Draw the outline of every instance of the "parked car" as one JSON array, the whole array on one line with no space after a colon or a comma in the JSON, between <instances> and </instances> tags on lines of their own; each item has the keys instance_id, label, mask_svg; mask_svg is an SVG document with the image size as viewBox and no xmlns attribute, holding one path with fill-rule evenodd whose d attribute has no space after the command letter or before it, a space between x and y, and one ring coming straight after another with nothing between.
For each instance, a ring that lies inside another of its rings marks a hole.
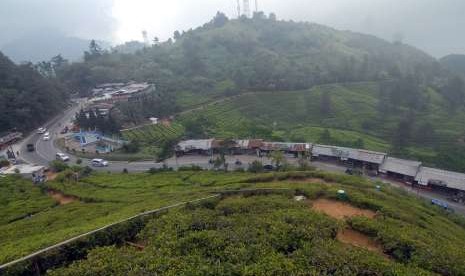
<instances>
[{"instance_id":1,"label":"parked car","mask_svg":"<svg viewBox=\"0 0 465 276\"><path fill-rule=\"evenodd\" d=\"M107 167L109 165L108 161L101 159L93 159L91 162L92 166L95 167Z\"/></svg>"},{"instance_id":2,"label":"parked car","mask_svg":"<svg viewBox=\"0 0 465 276\"><path fill-rule=\"evenodd\" d=\"M34 144L27 144L27 146L26 147L28 152L32 152L35 151L35 147Z\"/></svg>"},{"instance_id":3,"label":"parked car","mask_svg":"<svg viewBox=\"0 0 465 276\"><path fill-rule=\"evenodd\" d=\"M37 130L37 134L42 134L46 133L47 129L44 127L42 127Z\"/></svg>"},{"instance_id":4,"label":"parked car","mask_svg":"<svg viewBox=\"0 0 465 276\"><path fill-rule=\"evenodd\" d=\"M264 171L268 172L276 170L275 169L275 167L273 165L269 164L268 165L264 165L263 167Z\"/></svg>"},{"instance_id":5,"label":"parked car","mask_svg":"<svg viewBox=\"0 0 465 276\"><path fill-rule=\"evenodd\" d=\"M66 162L70 160L69 156L66 155L62 153L57 153L56 155L56 159L61 161Z\"/></svg>"}]
</instances>

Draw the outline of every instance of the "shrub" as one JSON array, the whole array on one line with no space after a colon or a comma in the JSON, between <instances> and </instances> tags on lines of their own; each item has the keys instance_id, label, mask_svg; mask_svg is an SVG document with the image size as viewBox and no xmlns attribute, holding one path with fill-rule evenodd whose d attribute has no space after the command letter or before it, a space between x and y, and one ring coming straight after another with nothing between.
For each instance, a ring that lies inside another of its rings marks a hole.
<instances>
[{"instance_id":1,"label":"shrub","mask_svg":"<svg viewBox=\"0 0 465 276\"><path fill-rule=\"evenodd\" d=\"M263 172L263 166L262 162L256 160L249 164L248 171L254 173L258 173Z\"/></svg>"},{"instance_id":2,"label":"shrub","mask_svg":"<svg viewBox=\"0 0 465 276\"><path fill-rule=\"evenodd\" d=\"M55 161L51 161L49 165L51 169L55 172L61 172L69 168L69 166L65 163L61 161L57 160L53 160Z\"/></svg>"},{"instance_id":3,"label":"shrub","mask_svg":"<svg viewBox=\"0 0 465 276\"><path fill-rule=\"evenodd\" d=\"M128 174L128 169L126 168L124 168L122 172L124 173L122 174Z\"/></svg>"},{"instance_id":4,"label":"shrub","mask_svg":"<svg viewBox=\"0 0 465 276\"><path fill-rule=\"evenodd\" d=\"M6 167L10 165L9 161L4 159L0 160L0 168L2 167Z\"/></svg>"},{"instance_id":5,"label":"shrub","mask_svg":"<svg viewBox=\"0 0 465 276\"><path fill-rule=\"evenodd\" d=\"M81 165L83 161L82 160L82 159L78 158L76 161L76 164L80 165L80 163Z\"/></svg>"},{"instance_id":6,"label":"shrub","mask_svg":"<svg viewBox=\"0 0 465 276\"><path fill-rule=\"evenodd\" d=\"M178 171L203 171L203 168L199 166L195 165L190 165L192 166L185 166L179 167Z\"/></svg>"}]
</instances>

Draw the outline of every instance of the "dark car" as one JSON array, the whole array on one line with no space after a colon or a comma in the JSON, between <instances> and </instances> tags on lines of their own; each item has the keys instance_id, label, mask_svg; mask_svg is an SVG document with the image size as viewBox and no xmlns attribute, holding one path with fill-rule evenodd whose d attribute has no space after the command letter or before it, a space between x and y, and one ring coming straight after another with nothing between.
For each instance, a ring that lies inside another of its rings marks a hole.
<instances>
[{"instance_id":1,"label":"dark car","mask_svg":"<svg viewBox=\"0 0 465 276\"><path fill-rule=\"evenodd\" d=\"M263 167L264 171L273 171L275 169L273 165L264 165Z\"/></svg>"},{"instance_id":2,"label":"dark car","mask_svg":"<svg viewBox=\"0 0 465 276\"><path fill-rule=\"evenodd\" d=\"M35 151L35 147L34 144L27 144L26 148L27 146L27 151L30 152L31 152Z\"/></svg>"}]
</instances>

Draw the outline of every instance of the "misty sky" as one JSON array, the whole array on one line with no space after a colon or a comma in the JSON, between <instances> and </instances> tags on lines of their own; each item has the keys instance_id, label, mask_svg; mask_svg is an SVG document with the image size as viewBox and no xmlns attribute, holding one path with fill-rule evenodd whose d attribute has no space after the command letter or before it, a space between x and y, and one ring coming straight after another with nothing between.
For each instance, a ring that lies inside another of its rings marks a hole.
<instances>
[{"instance_id":1,"label":"misty sky","mask_svg":"<svg viewBox=\"0 0 465 276\"><path fill-rule=\"evenodd\" d=\"M141 40L141 30L147 30L150 37L157 36L164 40L171 36L174 30L186 30L200 25L211 19L218 10L222 11L232 18L236 15L236 0L65 0L0 0L0 45L34 32L43 32L45 36L50 31L59 31L67 35L90 39L106 40L115 43L136 39ZM280 19L292 19L298 21L309 21L327 25L340 29L357 31L376 35L391 41L396 36L402 36L404 41L438 57L451 53L465 53L465 39L463 27L465 26L465 0L259 0L259 9L267 13L274 12ZM256 0L250 0L252 9Z\"/></svg>"}]
</instances>

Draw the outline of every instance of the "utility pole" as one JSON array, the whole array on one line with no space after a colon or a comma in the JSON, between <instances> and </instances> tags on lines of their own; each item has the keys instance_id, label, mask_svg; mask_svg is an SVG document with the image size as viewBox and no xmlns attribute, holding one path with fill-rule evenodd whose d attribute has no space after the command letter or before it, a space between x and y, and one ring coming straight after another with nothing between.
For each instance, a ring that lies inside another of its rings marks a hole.
<instances>
[{"instance_id":1,"label":"utility pole","mask_svg":"<svg viewBox=\"0 0 465 276\"><path fill-rule=\"evenodd\" d=\"M237 0L237 8L238 18L242 17L241 16L241 13L240 0Z\"/></svg>"},{"instance_id":2,"label":"utility pole","mask_svg":"<svg viewBox=\"0 0 465 276\"><path fill-rule=\"evenodd\" d=\"M258 0L255 0L255 12L258 12Z\"/></svg>"}]
</instances>

